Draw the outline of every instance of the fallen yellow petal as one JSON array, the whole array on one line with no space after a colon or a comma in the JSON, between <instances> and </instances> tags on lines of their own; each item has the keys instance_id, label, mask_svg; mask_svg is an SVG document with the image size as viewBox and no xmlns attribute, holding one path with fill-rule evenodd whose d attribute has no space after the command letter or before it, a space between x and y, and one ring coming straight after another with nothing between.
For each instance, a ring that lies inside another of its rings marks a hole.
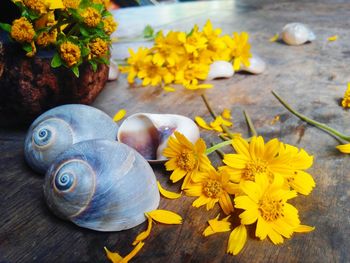
<instances>
[{"instance_id":1,"label":"fallen yellow petal","mask_svg":"<svg viewBox=\"0 0 350 263\"><path fill-rule=\"evenodd\" d=\"M124 260L123 259L117 252L113 252L109 251L105 246L104 249L106 252L108 259L109 259L114 263L118 263L122 261L120 260Z\"/></svg>"},{"instance_id":2,"label":"fallen yellow petal","mask_svg":"<svg viewBox=\"0 0 350 263\"><path fill-rule=\"evenodd\" d=\"M48 0L47 2L49 3L49 7L51 10L56 9L63 9L64 7L62 0Z\"/></svg>"},{"instance_id":3,"label":"fallen yellow petal","mask_svg":"<svg viewBox=\"0 0 350 263\"><path fill-rule=\"evenodd\" d=\"M247 231L245 225L241 225L237 227L231 232L228 243L227 252L228 253L235 255L237 255L243 248L246 242L247 238Z\"/></svg>"},{"instance_id":4,"label":"fallen yellow petal","mask_svg":"<svg viewBox=\"0 0 350 263\"><path fill-rule=\"evenodd\" d=\"M338 39L338 35L334 35L330 37L329 36L327 40L330 41L336 41Z\"/></svg>"},{"instance_id":5,"label":"fallen yellow petal","mask_svg":"<svg viewBox=\"0 0 350 263\"><path fill-rule=\"evenodd\" d=\"M228 119L232 119L231 112L230 110L225 108L222 113L223 114L221 114L223 118Z\"/></svg>"},{"instance_id":6,"label":"fallen yellow petal","mask_svg":"<svg viewBox=\"0 0 350 263\"><path fill-rule=\"evenodd\" d=\"M231 223L229 222L227 222L230 216L228 216L221 220L218 220L219 216L219 214L217 217L208 221L209 226L203 231L203 235L206 236L207 236L222 232L227 232L231 230Z\"/></svg>"},{"instance_id":7,"label":"fallen yellow petal","mask_svg":"<svg viewBox=\"0 0 350 263\"><path fill-rule=\"evenodd\" d=\"M305 225L299 225L295 230L294 228L294 232L305 233L313 231L316 228L314 227L313 227Z\"/></svg>"},{"instance_id":8,"label":"fallen yellow petal","mask_svg":"<svg viewBox=\"0 0 350 263\"><path fill-rule=\"evenodd\" d=\"M162 187L158 180L157 182L159 191L161 194L163 196L169 199L176 199L181 197L181 193L177 193L166 190L163 188Z\"/></svg>"},{"instance_id":9,"label":"fallen yellow petal","mask_svg":"<svg viewBox=\"0 0 350 263\"><path fill-rule=\"evenodd\" d=\"M124 109L119 110L115 115L114 114L113 121L117 122L124 118L126 114L126 110Z\"/></svg>"},{"instance_id":10,"label":"fallen yellow petal","mask_svg":"<svg viewBox=\"0 0 350 263\"><path fill-rule=\"evenodd\" d=\"M213 130L213 128L212 128L208 125L204 119L198 116L197 117L196 115L195 120L199 127L200 126L202 128L209 130Z\"/></svg>"},{"instance_id":11,"label":"fallen yellow petal","mask_svg":"<svg viewBox=\"0 0 350 263\"><path fill-rule=\"evenodd\" d=\"M165 86L163 89L168 92L175 92L176 90L176 89L170 86Z\"/></svg>"},{"instance_id":12,"label":"fallen yellow petal","mask_svg":"<svg viewBox=\"0 0 350 263\"><path fill-rule=\"evenodd\" d=\"M128 263L140 250L143 247L144 243L145 242L139 242L130 253L126 256L124 258L119 255L119 254L115 252L116 253L109 251L105 246L104 248L107 254L107 257L114 263Z\"/></svg>"},{"instance_id":13,"label":"fallen yellow petal","mask_svg":"<svg viewBox=\"0 0 350 263\"><path fill-rule=\"evenodd\" d=\"M277 32L274 36L269 39L270 42L275 42L279 39L279 35Z\"/></svg>"},{"instance_id":14,"label":"fallen yellow petal","mask_svg":"<svg viewBox=\"0 0 350 263\"><path fill-rule=\"evenodd\" d=\"M339 145L335 147L341 152L344 153L350 153L350 144L347 144L343 145Z\"/></svg>"},{"instance_id":15,"label":"fallen yellow petal","mask_svg":"<svg viewBox=\"0 0 350 263\"><path fill-rule=\"evenodd\" d=\"M165 210L154 210L150 212L145 213L149 216L154 220L160 223L169 224L181 224L182 222L182 217L179 215L171 211Z\"/></svg>"},{"instance_id":16,"label":"fallen yellow petal","mask_svg":"<svg viewBox=\"0 0 350 263\"><path fill-rule=\"evenodd\" d=\"M133 245L135 246L136 245L140 242L146 239L150 234L152 227L152 219L150 217L146 217L148 218L148 226L146 230L142 232L137 236L132 244Z\"/></svg>"}]
</instances>

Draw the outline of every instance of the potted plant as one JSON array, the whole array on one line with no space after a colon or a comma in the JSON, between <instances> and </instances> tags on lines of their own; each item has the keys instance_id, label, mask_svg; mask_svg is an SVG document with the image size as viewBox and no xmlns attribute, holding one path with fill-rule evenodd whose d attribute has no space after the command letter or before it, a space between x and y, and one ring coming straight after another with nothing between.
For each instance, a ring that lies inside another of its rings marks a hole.
<instances>
[{"instance_id":1,"label":"potted plant","mask_svg":"<svg viewBox=\"0 0 350 263\"><path fill-rule=\"evenodd\" d=\"M109 1L101 0L7 0L2 2L9 6L11 10L16 8L12 18L7 17L0 22L0 115L1 123L6 124L13 121L24 123L30 121L40 113L52 107L66 103L81 103L88 104L92 102L103 88L108 78L109 50L111 42L110 36L115 30L117 26L111 13L106 10Z\"/></svg>"}]
</instances>

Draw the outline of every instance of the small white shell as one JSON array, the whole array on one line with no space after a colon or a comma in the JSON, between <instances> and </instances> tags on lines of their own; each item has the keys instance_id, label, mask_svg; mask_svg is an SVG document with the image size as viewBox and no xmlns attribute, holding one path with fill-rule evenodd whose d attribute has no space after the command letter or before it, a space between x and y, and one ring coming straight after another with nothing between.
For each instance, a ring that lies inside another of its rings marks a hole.
<instances>
[{"instance_id":1,"label":"small white shell","mask_svg":"<svg viewBox=\"0 0 350 263\"><path fill-rule=\"evenodd\" d=\"M190 141L194 143L199 139L200 135L198 127L192 120L184 116L171 114L161 114L137 113L124 120L119 129L117 137L119 141L126 144L135 149L150 162L157 162L166 160L162 153L167 144L168 138L176 131L180 132Z\"/></svg>"},{"instance_id":2,"label":"small white shell","mask_svg":"<svg viewBox=\"0 0 350 263\"><path fill-rule=\"evenodd\" d=\"M314 33L305 25L301 23L292 23L285 25L282 31L281 35L284 42L289 45L300 45L306 43L306 42L315 40L316 37Z\"/></svg>"},{"instance_id":3,"label":"small white shell","mask_svg":"<svg viewBox=\"0 0 350 263\"><path fill-rule=\"evenodd\" d=\"M110 81L115 80L117 79L119 75L119 71L118 64L111 59L110 62L109 69L108 80Z\"/></svg>"},{"instance_id":4,"label":"small white shell","mask_svg":"<svg viewBox=\"0 0 350 263\"><path fill-rule=\"evenodd\" d=\"M249 61L250 61L250 65L247 67L243 65L242 64L241 71L246 71L253 74L259 74L263 73L266 69L266 64L262 58L255 54L253 54Z\"/></svg>"},{"instance_id":5,"label":"small white shell","mask_svg":"<svg viewBox=\"0 0 350 263\"><path fill-rule=\"evenodd\" d=\"M213 80L219 78L229 78L233 76L234 74L232 63L230 63L226 61L221 61L217 60L219 61L215 61L210 65L209 74L208 72L207 80Z\"/></svg>"}]
</instances>

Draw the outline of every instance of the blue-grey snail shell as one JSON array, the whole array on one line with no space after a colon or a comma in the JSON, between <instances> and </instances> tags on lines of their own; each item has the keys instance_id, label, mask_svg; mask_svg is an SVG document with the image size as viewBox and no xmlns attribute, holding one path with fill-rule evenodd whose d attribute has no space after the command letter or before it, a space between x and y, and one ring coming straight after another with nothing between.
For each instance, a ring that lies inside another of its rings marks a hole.
<instances>
[{"instance_id":1,"label":"blue-grey snail shell","mask_svg":"<svg viewBox=\"0 0 350 263\"><path fill-rule=\"evenodd\" d=\"M99 140L90 140L75 144L57 157L50 167L46 174L44 186L44 196L49 207L57 216L70 221L81 227L87 228L99 231L118 231L131 228L146 221L144 213L157 209L160 197L154 173L147 161L138 153L127 145L115 141Z\"/></svg>"},{"instance_id":2,"label":"blue-grey snail shell","mask_svg":"<svg viewBox=\"0 0 350 263\"><path fill-rule=\"evenodd\" d=\"M27 163L37 172L44 174L57 155L67 149L73 144L82 141L93 139L103 139L116 140L118 128L118 125L105 113L95 108L80 104L70 104L54 108L40 115L31 125L26 135L24 151Z\"/></svg>"}]
</instances>

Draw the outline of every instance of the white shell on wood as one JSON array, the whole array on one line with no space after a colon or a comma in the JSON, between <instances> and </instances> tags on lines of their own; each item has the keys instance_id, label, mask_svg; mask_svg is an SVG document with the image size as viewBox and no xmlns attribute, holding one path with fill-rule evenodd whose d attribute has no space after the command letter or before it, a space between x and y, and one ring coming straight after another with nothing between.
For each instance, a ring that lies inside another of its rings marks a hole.
<instances>
[{"instance_id":1,"label":"white shell on wood","mask_svg":"<svg viewBox=\"0 0 350 263\"><path fill-rule=\"evenodd\" d=\"M119 76L120 71L119 73L119 71L118 64L111 59L110 62L109 69L108 80L111 81L116 80Z\"/></svg>"},{"instance_id":2,"label":"white shell on wood","mask_svg":"<svg viewBox=\"0 0 350 263\"><path fill-rule=\"evenodd\" d=\"M316 39L316 37L314 33L305 25L301 23L290 23L286 25L285 25L281 33L281 36L284 42L289 45L301 45L309 41L312 41Z\"/></svg>"},{"instance_id":3,"label":"white shell on wood","mask_svg":"<svg viewBox=\"0 0 350 263\"><path fill-rule=\"evenodd\" d=\"M252 54L252 57L248 60L250 61L250 65L247 67L244 65L243 64L240 70L241 71L245 71L254 74L259 74L263 73L266 69L266 64L264 60L259 56L255 54Z\"/></svg>"},{"instance_id":4,"label":"white shell on wood","mask_svg":"<svg viewBox=\"0 0 350 263\"><path fill-rule=\"evenodd\" d=\"M213 80L219 78L229 78L233 76L234 74L233 64L226 61L221 61L217 60L219 61L214 61L210 66L209 72L207 78L207 80Z\"/></svg>"},{"instance_id":5,"label":"white shell on wood","mask_svg":"<svg viewBox=\"0 0 350 263\"><path fill-rule=\"evenodd\" d=\"M101 140L90 140L75 144L57 157L47 172L44 185L44 196L49 207L57 216L70 221L81 227L87 228L99 231L118 231L135 227L146 220L144 213L157 209L160 198L154 173L147 161L138 153L127 145L115 141Z\"/></svg>"},{"instance_id":6,"label":"white shell on wood","mask_svg":"<svg viewBox=\"0 0 350 263\"><path fill-rule=\"evenodd\" d=\"M194 143L199 139L200 135L198 127L192 120L184 116L171 114L161 114L137 113L124 120L119 129L118 134L118 141L122 142L135 149L150 162L157 162L166 160L162 153L167 144L168 138L176 131L180 132L190 141Z\"/></svg>"},{"instance_id":7,"label":"white shell on wood","mask_svg":"<svg viewBox=\"0 0 350 263\"><path fill-rule=\"evenodd\" d=\"M89 106L78 104L71 104L57 107L50 110L39 116L31 125L26 135L24 149L25 158L28 164L35 170L40 173L44 174L49 166L57 156L59 154L68 148L73 144L82 141L93 139L104 139L115 140L117 136L118 126L107 114L95 108Z\"/></svg>"}]
</instances>

